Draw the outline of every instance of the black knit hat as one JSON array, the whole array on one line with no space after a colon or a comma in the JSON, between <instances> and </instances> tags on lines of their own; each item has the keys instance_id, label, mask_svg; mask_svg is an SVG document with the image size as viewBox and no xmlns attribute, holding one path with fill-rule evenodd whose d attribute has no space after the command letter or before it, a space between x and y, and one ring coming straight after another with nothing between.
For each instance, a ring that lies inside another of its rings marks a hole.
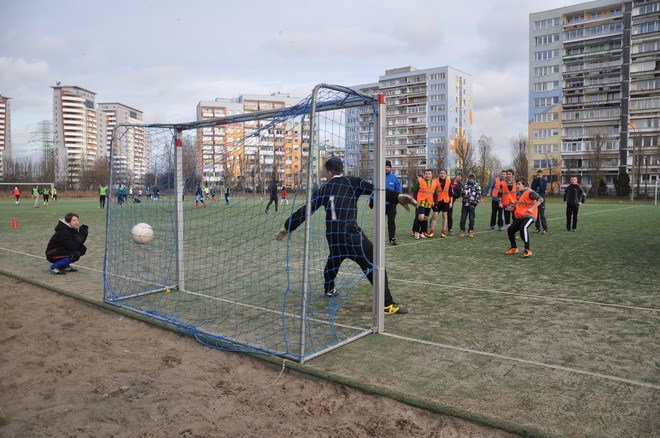
<instances>
[{"instance_id":1,"label":"black knit hat","mask_svg":"<svg viewBox=\"0 0 660 438\"><path fill-rule=\"evenodd\" d=\"M392 167L392 164L390 160L386 160L385 165L387 167Z\"/></svg>"},{"instance_id":2,"label":"black knit hat","mask_svg":"<svg viewBox=\"0 0 660 438\"><path fill-rule=\"evenodd\" d=\"M332 157L327 160L324 167L328 171L337 174L341 174L343 171L343 165L342 161L338 158L336 158Z\"/></svg>"}]
</instances>

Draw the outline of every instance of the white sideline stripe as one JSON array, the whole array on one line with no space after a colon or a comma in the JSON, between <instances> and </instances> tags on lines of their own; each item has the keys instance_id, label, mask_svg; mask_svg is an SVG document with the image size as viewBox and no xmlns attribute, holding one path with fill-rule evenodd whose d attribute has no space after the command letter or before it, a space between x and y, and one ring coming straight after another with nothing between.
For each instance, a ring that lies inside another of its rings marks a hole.
<instances>
[{"instance_id":1,"label":"white sideline stripe","mask_svg":"<svg viewBox=\"0 0 660 438\"><path fill-rule=\"evenodd\" d=\"M185 290L181 290L180 292L201 297L224 302L231 304L238 305L267 312L278 314L283 314L280 311L253 305L240 302L212 296L201 293ZM22 252L0 247L1 250L40 259L45 260L47 259L44 257ZM335 322L335 326L359 331L372 330L367 328L348 325ZM102 273L104 271L94 268L86 267L76 264L76 267ZM148 283L156 285L161 285L156 283L138 280L130 277L120 276L119 277L139 282ZM315 318L310 318L309 321L331 324L327 321ZM296 315L284 312L284 315L291 317L296 317ZM126 299L126 297L121 297L116 301L121 301L122 299Z\"/></svg>"},{"instance_id":2,"label":"white sideline stripe","mask_svg":"<svg viewBox=\"0 0 660 438\"><path fill-rule=\"evenodd\" d=\"M0 250L2 250L13 253L17 254L31 257L36 258L43 260L47 260L45 256L40 256L32 254L22 252L6 248L4 248L0 247ZM103 270L87 267L77 264L76 265L77 268L85 269L101 273L103 273Z\"/></svg>"},{"instance_id":3,"label":"white sideline stripe","mask_svg":"<svg viewBox=\"0 0 660 438\"><path fill-rule=\"evenodd\" d=\"M609 307L656 312L660 312L660 309L606 303L566 298L542 296L527 294L470 287L458 286L453 286L454 288L468 290L486 292L496 294L501 294L534 299L542 299L552 301L561 301L578 303L583 304L590 304ZM411 280L405 280L389 278L389 280L398 282L443 287L444 285L434 283ZM22 252L0 247L1 250L40 259L45 260L47 259L44 257ZM94 268L87 267L77 264L77 268L85 269L101 273L104 271ZM135 281L156 284L142 280L134 279L129 277L119 276ZM321 271L320 267L313 270Z\"/></svg>"},{"instance_id":4,"label":"white sideline stripe","mask_svg":"<svg viewBox=\"0 0 660 438\"><path fill-rule=\"evenodd\" d=\"M584 300L556 297L534 295L503 291L461 286L452 286L453 288L466 290L486 292L496 294L502 294L534 299L540 299L552 301L561 301L585 304L590 304L611 307L647 311L660 312L660 308L650 308L598 302ZM432 286L445 287L446 285L435 283L411 280L406 280L390 278L389 280L398 282Z\"/></svg>"},{"instance_id":5,"label":"white sideline stripe","mask_svg":"<svg viewBox=\"0 0 660 438\"><path fill-rule=\"evenodd\" d=\"M386 246L386 249L394 249L400 247L404 247L417 244L422 241L437 240L443 240L440 238L428 238L426 239L415 240L414 242L406 243L399 243L395 246L389 245ZM603 210L592 212L582 213L579 215L580 217L588 215L604 213L642 207L639 205L635 205L637 206L632 206L620 208L616 208L608 210ZM553 221L565 219L565 216L561 216L563 217L546 218L547 221ZM492 232L497 230L481 230L483 231L478 231L478 233ZM453 236L449 236L446 238L454 238L459 236L455 235ZM504 227L502 231L507 231Z\"/></svg>"},{"instance_id":6,"label":"white sideline stripe","mask_svg":"<svg viewBox=\"0 0 660 438\"><path fill-rule=\"evenodd\" d=\"M660 390L660 385L612 376L599 373L576 369L558 365L549 364L492 353L485 352L428 341L387 333L381 333L382 335L391 337L396 339L433 346L473 354L501 359L507 361L511 361L529 365L581 374L604 379L616 381L653 389Z\"/></svg>"}]
</instances>

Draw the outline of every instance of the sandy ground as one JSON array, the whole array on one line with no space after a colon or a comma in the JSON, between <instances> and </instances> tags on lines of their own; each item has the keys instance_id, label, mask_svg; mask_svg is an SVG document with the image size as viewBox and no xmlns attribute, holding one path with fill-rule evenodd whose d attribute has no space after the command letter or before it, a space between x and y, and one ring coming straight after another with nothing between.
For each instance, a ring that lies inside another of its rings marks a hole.
<instances>
[{"instance_id":1,"label":"sandy ground","mask_svg":"<svg viewBox=\"0 0 660 438\"><path fill-rule=\"evenodd\" d=\"M210 437L231 436L254 437L278 436L391 437L399 436L466 437L513 437L507 433L419 409L385 398L369 395L341 385L323 382L278 369L248 356L210 349L191 339L4 276L0 276L0 425L0 437Z\"/></svg>"}]
</instances>

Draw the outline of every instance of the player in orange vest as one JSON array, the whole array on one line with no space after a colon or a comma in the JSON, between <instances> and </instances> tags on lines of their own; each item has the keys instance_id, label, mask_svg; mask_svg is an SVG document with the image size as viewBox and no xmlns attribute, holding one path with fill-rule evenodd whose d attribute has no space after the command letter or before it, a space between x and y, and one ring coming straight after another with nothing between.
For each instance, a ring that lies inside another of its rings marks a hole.
<instances>
[{"instance_id":1,"label":"player in orange vest","mask_svg":"<svg viewBox=\"0 0 660 438\"><path fill-rule=\"evenodd\" d=\"M20 198L21 192L19 188L17 187L15 187L14 191L13 189L13 193L14 195L16 200L15 202L16 204L20 204Z\"/></svg>"},{"instance_id":2,"label":"player in orange vest","mask_svg":"<svg viewBox=\"0 0 660 438\"><path fill-rule=\"evenodd\" d=\"M511 224L508 228L508 237L512 247L504 254L514 254L518 252L515 235L517 231L520 231L520 235L524 243L524 252L523 257L529 257L533 254L530 248L529 233L528 228L536 221L538 214L538 207L544 200L541 196L529 187L525 177L520 177L516 180L517 198L515 203L511 204L507 207L513 214L514 218Z\"/></svg>"},{"instance_id":3,"label":"player in orange vest","mask_svg":"<svg viewBox=\"0 0 660 438\"><path fill-rule=\"evenodd\" d=\"M424 174L424 178L419 178L417 183L413 186L412 191L418 203L417 210L417 216L413 226L413 231L415 239L423 239L427 237L428 223L427 221L434 204L438 191L437 179L433 179L433 172L427 169Z\"/></svg>"},{"instance_id":4,"label":"player in orange vest","mask_svg":"<svg viewBox=\"0 0 660 438\"><path fill-rule=\"evenodd\" d=\"M439 173L439 177L434 180L438 186L438 195L433 209L434 213L431 222L431 230L428 237L433 237L436 223L439 213L442 212L442 228L440 238L446 238L447 216L447 212L453 205L453 199L451 195L451 179L447 177L447 171L443 168Z\"/></svg>"},{"instance_id":5,"label":"player in orange vest","mask_svg":"<svg viewBox=\"0 0 660 438\"><path fill-rule=\"evenodd\" d=\"M514 171L510 169L506 171L506 179L501 183L500 194L501 199L499 203L500 207L504 209L504 219L505 225L509 225L512 219L511 216L511 210L506 208L511 204L516 203L516 183L514 177Z\"/></svg>"},{"instance_id":6,"label":"player in orange vest","mask_svg":"<svg viewBox=\"0 0 660 438\"><path fill-rule=\"evenodd\" d=\"M495 178L491 184L487 195L492 197L491 202L491 217L489 230L494 230L497 222L498 231L501 231L504 223L503 218L503 209L500 203L501 200L500 195L502 181L504 181L506 177L506 171L502 170L500 177Z\"/></svg>"}]
</instances>

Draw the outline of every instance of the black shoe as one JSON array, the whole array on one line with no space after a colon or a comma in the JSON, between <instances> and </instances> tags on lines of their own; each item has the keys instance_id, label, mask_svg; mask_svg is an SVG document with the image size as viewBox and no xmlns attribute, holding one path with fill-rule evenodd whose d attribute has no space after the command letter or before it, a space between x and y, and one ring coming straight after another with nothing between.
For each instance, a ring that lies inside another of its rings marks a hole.
<instances>
[{"instance_id":1,"label":"black shoe","mask_svg":"<svg viewBox=\"0 0 660 438\"><path fill-rule=\"evenodd\" d=\"M336 288L331 291L326 291L325 294L328 298L334 298L338 296L339 294Z\"/></svg>"},{"instance_id":2,"label":"black shoe","mask_svg":"<svg viewBox=\"0 0 660 438\"><path fill-rule=\"evenodd\" d=\"M78 272L78 269L75 268L70 266L68 266L63 269L64 272Z\"/></svg>"},{"instance_id":3,"label":"black shoe","mask_svg":"<svg viewBox=\"0 0 660 438\"><path fill-rule=\"evenodd\" d=\"M394 246L398 245L396 241L396 238L392 238L394 239L390 239L390 244Z\"/></svg>"}]
</instances>

